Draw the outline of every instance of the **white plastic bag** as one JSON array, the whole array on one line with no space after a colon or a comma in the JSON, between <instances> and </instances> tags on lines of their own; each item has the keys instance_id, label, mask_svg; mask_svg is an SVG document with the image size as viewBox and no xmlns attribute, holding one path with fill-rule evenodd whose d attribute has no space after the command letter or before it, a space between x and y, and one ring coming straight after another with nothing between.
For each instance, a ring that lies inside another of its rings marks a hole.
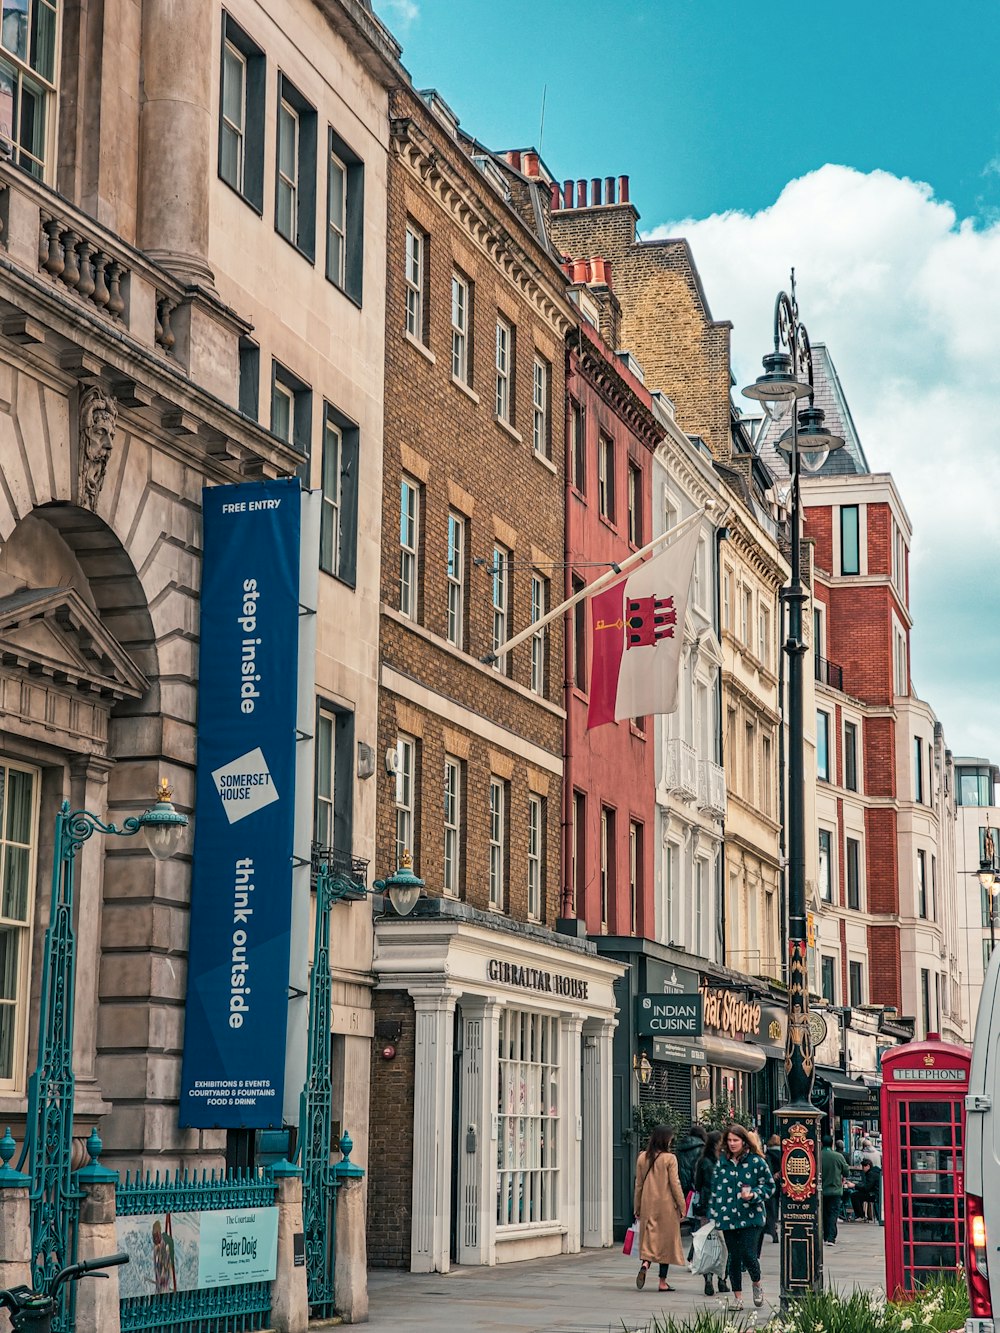
<instances>
[{"instance_id":1,"label":"white plastic bag","mask_svg":"<svg viewBox=\"0 0 1000 1333\"><path fill-rule=\"evenodd\" d=\"M728 1254L724 1239L714 1222L710 1221L695 1232L692 1239L693 1249L692 1272L701 1276L720 1275L725 1273L728 1260Z\"/></svg>"}]
</instances>

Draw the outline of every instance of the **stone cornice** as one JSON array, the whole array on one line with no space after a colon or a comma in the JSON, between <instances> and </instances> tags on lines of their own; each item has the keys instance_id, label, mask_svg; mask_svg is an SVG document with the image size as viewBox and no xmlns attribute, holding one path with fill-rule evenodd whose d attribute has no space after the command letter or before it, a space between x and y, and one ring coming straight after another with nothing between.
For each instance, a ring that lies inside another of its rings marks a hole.
<instances>
[{"instance_id":1,"label":"stone cornice","mask_svg":"<svg viewBox=\"0 0 1000 1333\"><path fill-rule=\"evenodd\" d=\"M537 259L513 233L510 226L519 219L509 210L509 219L502 219L497 208L485 193L470 187L471 173L479 170L467 158L464 172L437 148L430 137L413 118L404 116L391 120L390 141L395 158L419 186L465 234L467 238L494 266L560 340L565 339L575 324L568 298L558 290L558 283L565 284L565 277L551 258L540 253ZM549 266L551 279L544 274L543 265Z\"/></svg>"},{"instance_id":2,"label":"stone cornice","mask_svg":"<svg viewBox=\"0 0 1000 1333\"><path fill-rule=\"evenodd\" d=\"M683 446L668 436L656 449L656 458L671 481L675 482L681 491L697 505L704 505L710 500L717 503L721 498L721 489L717 484L713 485L714 474L702 473L686 451L696 448L685 439ZM724 521L719 514L709 513L706 517L716 528Z\"/></svg>"},{"instance_id":3,"label":"stone cornice","mask_svg":"<svg viewBox=\"0 0 1000 1333\"><path fill-rule=\"evenodd\" d=\"M724 667L722 673L722 683L724 697L727 690L746 704L750 706L758 718L766 720L776 727L781 723L781 716L779 712L744 682L739 679L731 670Z\"/></svg>"},{"instance_id":4,"label":"stone cornice","mask_svg":"<svg viewBox=\"0 0 1000 1333\"><path fill-rule=\"evenodd\" d=\"M586 340L578 329L570 333L569 347L576 354L582 376L624 422L646 448L653 452L665 436L665 428L659 424L652 412L637 396L611 362Z\"/></svg>"},{"instance_id":5,"label":"stone cornice","mask_svg":"<svg viewBox=\"0 0 1000 1333\"><path fill-rule=\"evenodd\" d=\"M733 506L727 519L730 546L757 575L776 591L786 583L789 576L789 570L781 556L779 548L741 504Z\"/></svg>"},{"instance_id":6,"label":"stone cornice","mask_svg":"<svg viewBox=\"0 0 1000 1333\"><path fill-rule=\"evenodd\" d=\"M81 382L103 381L118 400L124 419L150 431L159 449L217 481L235 481L258 475L291 475L301 463L301 456L285 442L190 380L180 366L146 347L124 330L81 308L80 303L62 295L53 285L23 270L0 253L0 305L29 319L42 336L27 343L0 337L0 351L18 364L34 369L67 392L75 379ZM63 353L72 359L63 365L59 358Z\"/></svg>"}]
</instances>

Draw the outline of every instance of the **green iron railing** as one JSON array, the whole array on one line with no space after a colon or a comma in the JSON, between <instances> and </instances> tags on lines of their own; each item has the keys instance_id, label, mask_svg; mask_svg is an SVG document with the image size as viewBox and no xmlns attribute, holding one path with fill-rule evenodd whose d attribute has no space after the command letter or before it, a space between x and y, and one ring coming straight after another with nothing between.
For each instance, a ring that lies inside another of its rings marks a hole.
<instances>
[{"instance_id":1,"label":"green iron railing","mask_svg":"<svg viewBox=\"0 0 1000 1333\"><path fill-rule=\"evenodd\" d=\"M154 1294L121 1300L121 1333L141 1333L146 1330L170 1330L174 1333L250 1333L267 1328L271 1309L271 1283L263 1282ZM230 1171L223 1175L182 1172L126 1177L116 1191L116 1216L125 1216L267 1207L275 1204L276 1184L272 1176L261 1170Z\"/></svg>"},{"instance_id":2,"label":"green iron railing","mask_svg":"<svg viewBox=\"0 0 1000 1333\"><path fill-rule=\"evenodd\" d=\"M73 811L64 799L56 816L50 916L45 935L40 988L37 1063L29 1079L26 1132L17 1170L27 1163L30 1180L31 1278L34 1291L47 1291L55 1275L75 1259L79 1205L82 1197L72 1173L75 1084L73 1064L76 956L74 880L77 853L95 833L128 838L140 832L159 835L150 846L157 858L171 853L172 844L162 833L181 830L188 820L173 809L168 783L162 780L155 805L140 816L126 817L121 826L103 821L85 809ZM64 1284L52 1325L54 1333L73 1333L75 1322L75 1283Z\"/></svg>"}]
</instances>

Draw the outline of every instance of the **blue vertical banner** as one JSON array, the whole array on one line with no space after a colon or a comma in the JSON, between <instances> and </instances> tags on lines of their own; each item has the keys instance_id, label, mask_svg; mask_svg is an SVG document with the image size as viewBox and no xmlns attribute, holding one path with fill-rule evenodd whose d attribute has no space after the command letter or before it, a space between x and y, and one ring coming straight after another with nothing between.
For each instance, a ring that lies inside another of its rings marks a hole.
<instances>
[{"instance_id":1,"label":"blue vertical banner","mask_svg":"<svg viewBox=\"0 0 1000 1333\"><path fill-rule=\"evenodd\" d=\"M287 1023L295 788L301 491L297 478L205 488L195 824L188 979L179 1125L196 1128L267 1128L281 1125Z\"/></svg>"}]
</instances>

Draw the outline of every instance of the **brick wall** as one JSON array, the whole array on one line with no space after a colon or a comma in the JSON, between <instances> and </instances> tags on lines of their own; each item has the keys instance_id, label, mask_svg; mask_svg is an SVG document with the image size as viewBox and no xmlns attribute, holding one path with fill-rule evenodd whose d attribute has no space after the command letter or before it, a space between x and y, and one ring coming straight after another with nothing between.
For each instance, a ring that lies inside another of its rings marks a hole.
<instances>
[{"instance_id":1,"label":"brick wall","mask_svg":"<svg viewBox=\"0 0 1000 1333\"><path fill-rule=\"evenodd\" d=\"M899 933L895 925L868 925L868 948L870 1003L896 1007L902 1013L901 982L901 963Z\"/></svg>"},{"instance_id":2,"label":"brick wall","mask_svg":"<svg viewBox=\"0 0 1000 1333\"><path fill-rule=\"evenodd\" d=\"M888 586L869 586L844 582L830 588L827 627L828 657L843 666L845 691L867 703L879 705L892 704L893 678L891 611L893 598Z\"/></svg>"},{"instance_id":3,"label":"brick wall","mask_svg":"<svg viewBox=\"0 0 1000 1333\"><path fill-rule=\"evenodd\" d=\"M375 992L373 998L376 1029L371 1076L371 1111L367 1232L368 1260L371 1267L410 1267L412 1192L414 1063L415 1024L412 1001L406 993ZM386 1042L377 1037L380 1022L398 1022L401 1027L394 1060L385 1061L380 1054Z\"/></svg>"},{"instance_id":4,"label":"brick wall","mask_svg":"<svg viewBox=\"0 0 1000 1333\"><path fill-rule=\"evenodd\" d=\"M865 791L869 796L894 798L896 790L895 724L890 717L866 717L863 722L862 732L863 744Z\"/></svg>"},{"instance_id":5,"label":"brick wall","mask_svg":"<svg viewBox=\"0 0 1000 1333\"><path fill-rule=\"evenodd\" d=\"M711 319L689 245L685 240L637 241L635 231L638 214L631 204L553 211L553 238L561 251L575 257L598 254L611 262L614 288L622 307L620 342L641 363L648 388L665 392L675 402L677 422L684 431L704 438L717 458L729 460L731 452L729 380L731 323Z\"/></svg>"},{"instance_id":6,"label":"brick wall","mask_svg":"<svg viewBox=\"0 0 1000 1333\"><path fill-rule=\"evenodd\" d=\"M891 576L891 541L892 523L890 510L888 504L868 504L867 511L868 574Z\"/></svg>"},{"instance_id":7,"label":"brick wall","mask_svg":"<svg viewBox=\"0 0 1000 1333\"><path fill-rule=\"evenodd\" d=\"M869 910L874 913L896 914L899 910L897 820L895 809L870 808L865 811L866 849L866 869ZM897 927L886 927L894 931Z\"/></svg>"},{"instance_id":8,"label":"brick wall","mask_svg":"<svg viewBox=\"0 0 1000 1333\"><path fill-rule=\"evenodd\" d=\"M383 506L380 754L392 747L400 730L418 740L414 861L430 893L441 892L443 880L443 769L445 752L465 765L462 819L465 831L462 895L476 907L489 906L489 787L491 774L508 784L508 912L522 919L527 911L528 790L545 799L545 878L542 919L552 923L558 910L561 783L563 651L561 625L546 634L547 676L543 702L530 693L531 645L525 644L511 654L510 679L478 662L493 647L492 562L496 542L511 553L509 637L531 622L531 570L550 578L549 606L561 601L564 534L565 337L572 317L562 270L412 90L400 88L392 96L397 142L412 124L415 149L436 154L426 171L414 171L405 159L411 141L390 155ZM420 593L415 619L399 618L400 476L405 471L421 486ZM448 646L448 517L451 510L465 519L465 634L461 649ZM405 335L405 234L408 221L424 234L425 347ZM470 386L462 387L452 377L452 274L457 270L472 284ZM496 421L496 326L500 315L514 328L512 430ZM395 865L395 780L379 766L376 864ZM532 451L534 355L548 364L550 458L541 462ZM457 199L485 230L489 250L462 225ZM386 672L398 673L396 689L386 687Z\"/></svg>"},{"instance_id":9,"label":"brick wall","mask_svg":"<svg viewBox=\"0 0 1000 1333\"><path fill-rule=\"evenodd\" d=\"M816 568L831 573L833 564L832 507L809 506L804 511L804 537L814 543L814 563Z\"/></svg>"}]
</instances>

